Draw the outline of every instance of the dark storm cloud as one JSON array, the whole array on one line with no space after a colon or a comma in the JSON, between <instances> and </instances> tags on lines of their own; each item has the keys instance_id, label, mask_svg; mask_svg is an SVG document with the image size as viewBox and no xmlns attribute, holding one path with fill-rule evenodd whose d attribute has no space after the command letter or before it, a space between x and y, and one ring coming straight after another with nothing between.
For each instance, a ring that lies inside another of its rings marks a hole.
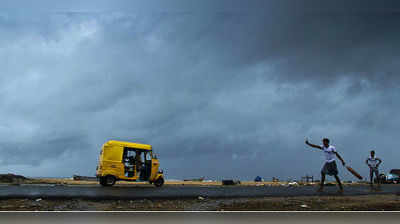
<instances>
[{"instance_id":1,"label":"dark storm cloud","mask_svg":"<svg viewBox=\"0 0 400 224\"><path fill-rule=\"evenodd\" d=\"M337 4L323 7L315 3L301 4L280 1L246 5L242 2L235 2L225 9L225 4L205 4L197 8L185 6L179 10L170 5L163 11L161 5L148 7L144 12L128 11L136 5L113 5L112 10L105 10L101 3L94 11L70 9L24 14L13 8L0 15L0 65L1 69L0 100L2 122L0 124L0 172L18 172L34 176L69 176L75 173L93 176L100 147L108 138L144 142L153 145L169 178L182 178L190 176L206 176L212 178L252 178L257 175L265 176L298 177L307 173L317 175L322 161L319 154L306 149L303 142L306 136L317 142L323 137L330 137L343 155L355 168L362 169L364 160L370 148L375 148L384 160L386 169L396 166L396 131L400 121L396 116L399 106L397 66L399 58L399 15L394 8L364 4Z\"/></svg>"}]
</instances>

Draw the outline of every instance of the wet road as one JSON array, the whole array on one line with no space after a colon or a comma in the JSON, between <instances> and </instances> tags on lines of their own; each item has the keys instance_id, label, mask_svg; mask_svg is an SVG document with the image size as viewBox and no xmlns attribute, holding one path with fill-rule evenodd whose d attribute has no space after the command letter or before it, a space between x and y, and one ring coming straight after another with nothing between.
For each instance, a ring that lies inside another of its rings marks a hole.
<instances>
[{"instance_id":1,"label":"wet road","mask_svg":"<svg viewBox=\"0 0 400 224\"><path fill-rule=\"evenodd\" d=\"M0 185L0 199L15 198L70 198L93 199L164 199L191 198L196 198L200 196L208 198L224 198L247 197L279 197L302 196L329 195L337 195L337 187L333 186L329 186L325 187L325 192L317 194L315 186L286 187L284 186L195 186L165 186L158 188L151 186L124 186L102 187L98 185L88 186L78 186L74 185L68 186L46 185L21 185L17 186L9 185ZM391 194L400 194L400 185L384 185L381 192L371 192L368 186L346 186L345 191L343 195Z\"/></svg>"}]
</instances>

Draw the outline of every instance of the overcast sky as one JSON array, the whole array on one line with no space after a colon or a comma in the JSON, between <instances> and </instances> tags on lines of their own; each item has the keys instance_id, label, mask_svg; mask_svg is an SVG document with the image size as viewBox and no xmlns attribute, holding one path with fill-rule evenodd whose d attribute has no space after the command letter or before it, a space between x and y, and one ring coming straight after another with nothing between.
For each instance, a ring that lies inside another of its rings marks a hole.
<instances>
[{"instance_id":1,"label":"overcast sky","mask_svg":"<svg viewBox=\"0 0 400 224\"><path fill-rule=\"evenodd\" d=\"M400 9L390 4L360 3L315 5L313 1L252 1L248 4L244 1L209 1L168 1L146 3L133 1L99 1L52 6L49 1L42 1L37 5L26 6L7 0L0 15L0 174L9 172L30 176L51 176L94 175L101 145L111 139L134 141L152 144L167 178L178 179L204 176L213 179L237 178L252 179L258 175L268 179L274 177L298 179L306 174L318 176L323 162L323 153L307 147L303 142L307 136L312 143L320 144L323 137L328 137L345 160L363 175L367 177L368 169L364 163L371 149L375 149L378 157L383 159L382 170L400 168L400 152L397 146L398 131L400 124L399 109ZM340 175L347 179L353 179L340 165Z\"/></svg>"}]
</instances>

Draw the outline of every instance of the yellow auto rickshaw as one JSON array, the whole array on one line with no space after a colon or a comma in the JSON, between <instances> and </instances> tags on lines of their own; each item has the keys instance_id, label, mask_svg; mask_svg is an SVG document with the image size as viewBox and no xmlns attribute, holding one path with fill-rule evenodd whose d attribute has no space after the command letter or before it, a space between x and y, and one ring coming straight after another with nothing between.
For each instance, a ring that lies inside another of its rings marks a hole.
<instances>
[{"instance_id":1,"label":"yellow auto rickshaw","mask_svg":"<svg viewBox=\"0 0 400 224\"><path fill-rule=\"evenodd\" d=\"M160 188L164 183L164 177L163 172L159 170L159 162L155 154L152 153L152 145L129 142L110 140L103 145L100 154L99 163L96 169L96 175L99 181L102 186L113 186L118 180L131 181L146 181Z\"/></svg>"}]
</instances>

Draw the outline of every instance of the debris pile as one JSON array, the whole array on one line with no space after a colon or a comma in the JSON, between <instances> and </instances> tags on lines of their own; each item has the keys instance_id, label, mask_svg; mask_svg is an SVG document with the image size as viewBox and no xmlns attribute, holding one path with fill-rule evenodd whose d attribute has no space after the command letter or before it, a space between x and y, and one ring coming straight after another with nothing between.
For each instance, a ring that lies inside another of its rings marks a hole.
<instances>
[{"instance_id":1,"label":"debris pile","mask_svg":"<svg viewBox=\"0 0 400 224\"><path fill-rule=\"evenodd\" d=\"M222 180L222 185L237 185L241 183L239 180Z\"/></svg>"},{"instance_id":2,"label":"debris pile","mask_svg":"<svg viewBox=\"0 0 400 224\"><path fill-rule=\"evenodd\" d=\"M79 180L92 181L96 181L97 179L96 177L82 176L77 175L73 175L73 180Z\"/></svg>"},{"instance_id":3,"label":"debris pile","mask_svg":"<svg viewBox=\"0 0 400 224\"><path fill-rule=\"evenodd\" d=\"M9 173L10 174L0 174L0 183L23 183L25 181L29 180L29 179L21 175L17 175Z\"/></svg>"},{"instance_id":4,"label":"debris pile","mask_svg":"<svg viewBox=\"0 0 400 224\"><path fill-rule=\"evenodd\" d=\"M200 178L186 179L183 180L185 181L193 181L200 182L204 181L205 177L200 177Z\"/></svg>"}]
</instances>

